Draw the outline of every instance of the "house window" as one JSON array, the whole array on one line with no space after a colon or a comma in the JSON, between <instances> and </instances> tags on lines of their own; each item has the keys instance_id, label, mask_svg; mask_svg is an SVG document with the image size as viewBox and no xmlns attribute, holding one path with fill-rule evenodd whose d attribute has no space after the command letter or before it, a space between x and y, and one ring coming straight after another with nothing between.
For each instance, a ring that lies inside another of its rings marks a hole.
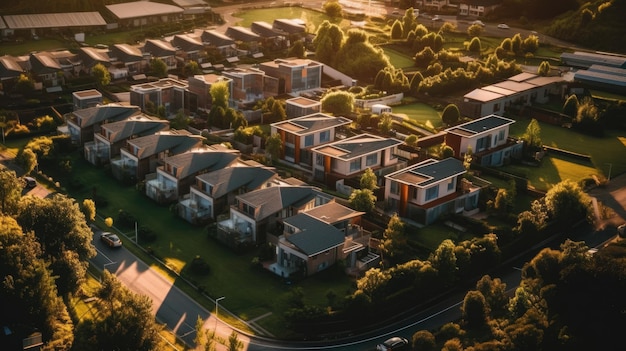
<instances>
[{"instance_id":1,"label":"house window","mask_svg":"<svg viewBox=\"0 0 626 351\"><path fill-rule=\"evenodd\" d=\"M413 187L411 191L412 191L412 198L415 200L417 200L418 196L418 189L414 187Z\"/></svg>"},{"instance_id":2,"label":"house window","mask_svg":"<svg viewBox=\"0 0 626 351\"><path fill-rule=\"evenodd\" d=\"M289 158L293 159L295 155L295 151L294 147L289 145L285 145L285 158Z\"/></svg>"},{"instance_id":3,"label":"house window","mask_svg":"<svg viewBox=\"0 0 626 351\"><path fill-rule=\"evenodd\" d=\"M359 158L350 162L350 172L355 172L361 170L361 159Z\"/></svg>"},{"instance_id":4,"label":"house window","mask_svg":"<svg viewBox=\"0 0 626 351\"><path fill-rule=\"evenodd\" d=\"M454 189L454 182L455 184L454 180L456 179L452 178L448 181L447 187L448 191L450 191Z\"/></svg>"},{"instance_id":5,"label":"house window","mask_svg":"<svg viewBox=\"0 0 626 351\"><path fill-rule=\"evenodd\" d=\"M305 138L305 147L309 147L313 145L314 141L314 136L312 135L306 135Z\"/></svg>"},{"instance_id":6,"label":"house window","mask_svg":"<svg viewBox=\"0 0 626 351\"><path fill-rule=\"evenodd\" d=\"M295 136L292 134L287 133L285 136L285 143L289 143L293 144L295 141Z\"/></svg>"},{"instance_id":7,"label":"house window","mask_svg":"<svg viewBox=\"0 0 626 351\"><path fill-rule=\"evenodd\" d=\"M330 132L331 131L328 130L320 132L320 142L322 143L331 141L330 140Z\"/></svg>"},{"instance_id":8,"label":"house window","mask_svg":"<svg viewBox=\"0 0 626 351\"><path fill-rule=\"evenodd\" d=\"M372 154L366 156L366 166L371 166L377 164L378 160L378 154Z\"/></svg>"},{"instance_id":9,"label":"house window","mask_svg":"<svg viewBox=\"0 0 626 351\"><path fill-rule=\"evenodd\" d=\"M428 201L436 199L438 196L438 192L439 188L438 185L436 185L427 189L426 190L426 201Z\"/></svg>"},{"instance_id":10,"label":"house window","mask_svg":"<svg viewBox=\"0 0 626 351\"><path fill-rule=\"evenodd\" d=\"M390 193L393 194L398 195L400 191L399 187L399 183L395 181L391 181L390 184Z\"/></svg>"},{"instance_id":11,"label":"house window","mask_svg":"<svg viewBox=\"0 0 626 351\"><path fill-rule=\"evenodd\" d=\"M500 140L504 140L505 136L505 130L500 130L499 132L498 139Z\"/></svg>"},{"instance_id":12,"label":"house window","mask_svg":"<svg viewBox=\"0 0 626 351\"><path fill-rule=\"evenodd\" d=\"M205 193L209 194L207 195L212 195L213 186L209 184L205 183L204 184L204 189L203 189Z\"/></svg>"},{"instance_id":13,"label":"house window","mask_svg":"<svg viewBox=\"0 0 626 351\"><path fill-rule=\"evenodd\" d=\"M494 104L494 107L493 112L498 112L500 109L500 104Z\"/></svg>"},{"instance_id":14,"label":"house window","mask_svg":"<svg viewBox=\"0 0 626 351\"><path fill-rule=\"evenodd\" d=\"M324 156L320 154L316 154L316 165L323 166L324 164Z\"/></svg>"}]
</instances>

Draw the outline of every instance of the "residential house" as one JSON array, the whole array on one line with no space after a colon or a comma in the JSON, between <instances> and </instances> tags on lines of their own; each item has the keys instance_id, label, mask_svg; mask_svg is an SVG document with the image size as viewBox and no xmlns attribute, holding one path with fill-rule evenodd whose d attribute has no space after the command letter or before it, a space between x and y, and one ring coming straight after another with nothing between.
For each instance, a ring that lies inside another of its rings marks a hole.
<instances>
[{"instance_id":1,"label":"residential house","mask_svg":"<svg viewBox=\"0 0 626 351\"><path fill-rule=\"evenodd\" d=\"M103 103L103 95L98 90L94 89L90 89L88 90L76 91L72 93L73 103L73 110L78 110L87 108L94 107Z\"/></svg>"},{"instance_id":2,"label":"residential house","mask_svg":"<svg viewBox=\"0 0 626 351\"><path fill-rule=\"evenodd\" d=\"M93 142L86 142L84 145L84 155L86 160L95 165L108 164L111 159L120 155L121 148L124 147L128 139L150 135L163 131L169 130L169 121L142 114L137 114L117 122L108 123L101 125L100 131L94 133Z\"/></svg>"},{"instance_id":3,"label":"residential house","mask_svg":"<svg viewBox=\"0 0 626 351\"><path fill-rule=\"evenodd\" d=\"M292 98L286 100L286 105L285 110L287 118L289 119L321 112L321 102L304 97L300 96Z\"/></svg>"},{"instance_id":4,"label":"residential house","mask_svg":"<svg viewBox=\"0 0 626 351\"><path fill-rule=\"evenodd\" d=\"M30 70L34 77L43 84L43 86L47 88L52 87L60 87L64 82L61 65L47 52L40 52L38 53L31 53L29 57Z\"/></svg>"},{"instance_id":5,"label":"residential house","mask_svg":"<svg viewBox=\"0 0 626 351\"><path fill-rule=\"evenodd\" d=\"M211 50L215 50L223 56L227 58L233 56L237 56L236 44L234 40L226 35L216 30L205 30L201 35L201 39L204 44L207 48Z\"/></svg>"},{"instance_id":6,"label":"residential house","mask_svg":"<svg viewBox=\"0 0 626 351\"><path fill-rule=\"evenodd\" d=\"M201 146L204 138L189 133L183 130L170 130L160 132L150 135L127 140L125 147L120 150L120 157L111 160L111 166L114 177L122 181L126 181L135 182L144 180L146 174L155 173L158 166L163 164L165 158L182 153Z\"/></svg>"},{"instance_id":7,"label":"residential house","mask_svg":"<svg viewBox=\"0 0 626 351\"><path fill-rule=\"evenodd\" d=\"M99 105L74 111L65 115L64 118L66 120L71 140L73 144L82 145L93 140L94 133L99 133L101 125L110 122L120 121L140 113L140 109L136 106L125 106L114 103L109 104Z\"/></svg>"},{"instance_id":8,"label":"residential house","mask_svg":"<svg viewBox=\"0 0 626 351\"><path fill-rule=\"evenodd\" d=\"M337 117L321 113L316 113L309 115L295 118L273 123L271 125L271 134L279 134L282 142L283 147L280 155L280 159L294 164L306 166L310 168L313 161L311 149L317 146L335 141L336 131L337 128L350 124L353 121L344 117Z\"/></svg>"},{"instance_id":9,"label":"residential house","mask_svg":"<svg viewBox=\"0 0 626 351\"><path fill-rule=\"evenodd\" d=\"M228 210L229 206L234 205L236 196L268 186L278 178L277 173L272 169L252 161L246 161L240 160L238 164L196 176L195 183L191 187L189 193L179 201L178 208L179 215L191 223L203 223L211 219L215 219L218 214Z\"/></svg>"},{"instance_id":10,"label":"residential house","mask_svg":"<svg viewBox=\"0 0 626 351\"><path fill-rule=\"evenodd\" d=\"M330 186L334 186L337 181L360 176L367 169L371 169L375 172L383 173L402 165L397 156L397 147L403 142L396 139L367 134L361 134L349 138L318 146L311 149L313 161L313 176L315 180L323 182Z\"/></svg>"},{"instance_id":11,"label":"residential house","mask_svg":"<svg viewBox=\"0 0 626 351\"><path fill-rule=\"evenodd\" d=\"M323 69L324 65L315 61L307 59L299 59L278 59L259 64L259 69L263 70L267 75L277 79L277 86L272 90L266 87L265 91L273 91L274 95L283 94L294 94L308 90L319 89L321 84Z\"/></svg>"},{"instance_id":12,"label":"residential house","mask_svg":"<svg viewBox=\"0 0 626 351\"><path fill-rule=\"evenodd\" d=\"M227 27L225 34L232 39L237 43L237 47L242 51L241 53L246 55L255 53L259 52L259 44L261 40L260 36L249 29L244 27L238 26Z\"/></svg>"},{"instance_id":13,"label":"residential house","mask_svg":"<svg viewBox=\"0 0 626 351\"><path fill-rule=\"evenodd\" d=\"M588 69L579 69L574 74L574 81L583 83L585 86L592 87L606 91L622 94L626 93L626 69L596 64L592 64Z\"/></svg>"},{"instance_id":14,"label":"residential house","mask_svg":"<svg viewBox=\"0 0 626 351\"><path fill-rule=\"evenodd\" d=\"M219 170L229 166L236 162L240 155L239 151L230 149L217 145L197 148L175 155L163 159L163 165L158 167L156 174L146 174L145 190L148 197L161 204L165 204L176 202L180 196L189 193L191 185L195 183L195 177L202 174Z\"/></svg>"},{"instance_id":15,"label":"residential house","mask_svg":"<svg viewBox=\"0 0 626 351\"><path fill-rule=\"evenodd\" d=\"M142 74L147 63L140 48L132 45L121 43L123 44L114 44L110 50L109 55L112 65L118 69L122 69L126 70L128 76L132 76Z\"/></svg>"},{"instance_id":16,"label":"residential house","mask_svg":"<svg viewBox=\"0 0 626 351\"><path fill-rule=\"evenodd\" d=\"M331 201L332 197L324 193L320 189L309 186L296 186L280 185L260 189L236 196L235 205L231 206L229 218L218 222L217 231L217 239L235 248L244 245L253 245L265 243L267 238L267 233L276 231L283 232L279 225L281 219L289 217L304 211Z\"/></svg>"},{"instance_id":17,"label":"residential house","mask_svg":"<svg viewBox=\"0 0 626 351\"><path fill-rule=\"evenodd\" d=\"M270 50L274 50L285 47L286 39L284 33L274 30L272 24L262 21L256 21L252 23L250 28L253 33L259 35L260 39L261 46Z\"/></svg>"},{"instance_id":18,"label":"residential house","mask_svg":"<svg viewBox=\"0 0 626 351\"><path fill-rule=\"evenodd\" d=\"M143 48L144 55L148 53L151 59L160 59L165 62L168 70L173 70L177 68L176 48L173 47L169 42L162 40L148 39L145 44Z\"/></svg>"},{"instance_id":19,"label":"residential house","mask_svg":"<svg viewBox=\"0 0 626 351\"><path fill-rule=\"evenodd\" d=\"M189 93L189 106L196 106L196 110L209 111L212 105L212 99L210 91L212 85L219 82L224 82L227 84L229 93L229 105L232 104L234 84L232 78L211 73L211 74L194 75L187 78L188 89ZM191 112L195 110L190 107Z\"/></svg>"},{"instance_id":20,"label":"residential house","mask_svg":"<svg viewBox=\"0 0 626 351\"><path fill-rule=\"evenodd\" d=\"M385 199L388 210L396 212L400 217L404 217L421 224L426 225L433 223L443 214L456 213L475 213L478 208L478 198L481 187L461 178L466 172L462 161L454 158L449 158L442 160L429 159L389 174L385 176Z\"/></svg>"},{"instance_id":21,"label":"residential house","mask_svg":"<svg viewBox=\"0 0 626 351\"><path fill-rule=\"evenodd\" d=\"M596 64L610 67L626 69L626 56L622 55L597 52L592 52L576 51L572 53L568 52L562 53L560 57L563 64L568 66L580 68L588 68Z\"/></svg>"},{"instance_id":22,"label":"residential house","mask_svg":"<svg viewBox=\"0 0 626 351\"><path fill-rule=\"evenodd\" d=\"M112 15L119 27L139 27L164 23L175 23L181 20L184 10L179 7L162 3L150 1L135 1L133 2L121 3L109 5L104 5Z\"/></svg>"},{"instance_id":23,"label":"residential house","mask_svg":"<svg viewBox=\"0 0 626 351\"><path fill-rule=\"evenodd\" d=\"M165 109L166 116L175 114L180 110L196 111L197 106L190 106L188 87L188 82L171 78L163 78L158 81L132 85L130 88L130 103L140 107L142 111L149 113L156 113L158 107L163 106Z\"/></svg>"},{"instance_id":24,"label":"residential house","mask_svg":"<svg viewBox=\"0 0 626 351\"><path fill-rule=\"evenodd\" d=\"M524 106L534 103L547 103L552 95L562 97L565 93L566 89L566 85L563 77L557 76L542 77L536 74L524 72L511 77L504 81L480 88L474 90L464 95L464 101L459 107L461 114L473 118L477 118L486 116L492 114L503 114L507 109L514 108L520 109Z\"/></svg>"},{"instance_id":25,"label":"residential house","mask_svg":"<svg viewBox=\"0 0 626 351\"><path fill-rule=\"evenodd\" d=\"M306 23L299 19L275 19L272 24L272 28L276 31L287 34L287 36L304 36L306 33Z\"/></svg>"},{"instance_id":26,"label":"residential house","mask_svg":"<svg viewBox=\"0 0 626 351\"><path fill-rule=\"evenodd\" d=\"M81 47L78 55L82 62L82 71L87 74L91 74L91 70L95 65L100 64L106 67L110 66L110 59L108 55L108 49L100 49L93 47Z\"/></svg>"},{"instance_id":27,"label":"residential house","mask_svg":"<svg viewBox=\"0 0 626 351\"><path fill-rule=\"evenodd\" d=\"M235 68L223 71L222 75L231 79L232 81L231 99L236 102L244 104L257 101L266 97L264 88L266 87L264 83L266 78L265 72L254 68ZM270 96L269 91L267 96Z\"/></svg>"},{"instance_id":28,"label":"residential house","mask_svg":"<svg viewBox=\"0 0 626 351\"><path fill-rule=\"evenodd\" d=\"M11 35L29 37L36 39L45 35L58 35L59 32L67 31L78 33L88 31L90 32L105 29L107 24L99 12L95 11L91 12L68 12L46 13L35 13L39 8L38 4L25 4L23 14L10 15L3 13L0 23L0 33L2 36ZM11 4L8 0L4 4Z\"/></svg>"},{"instance_id":29,"label":"residential house","mask_svg":"<svg viewBox=\"0 0 626 351\"><path fill-rule=\"evenodd\" d=\"M0 57L0 91L6 94L10 92L12 87L20 76L20 75L24 73L24 69L20 66L15 57L6 55Z\"/></svg>"},{"instance_id":30,"label":"residential house","mask_svg":"<svg viewBox=\"0 0 626 351\"><path fill-rule=\"evenodd\" d=\"M488 116L468 122L446 129L445 144L451 147L454 151L454 157L461 158L471 149L473 162L485 166L500 166L507 162L512 158L517 158L521 157L523 145L521 141L518 141L509 139L509 127L516 121L493 114Z\"/></svg>"},{"instance_id":31,"label":"residential house","mask_svg":"<svg viewBox=\"0 0 626 351\"><path fill-rule=\"evenodd\" d=\"M200 38L186 34L179 34L174 36L170 43L179 50L179 56L183 58L186 61L195 61L200 64L202 62L201 58L205 55L204 50L204 46Z\"/></svg>"},{"instance_id":32,"label":"residential house","mask_svg":"<svg viewBox=\"0 0 626 351\"><path fill-rule=\"evenodd\" d=\"M275 247L276 255L275 261L267 265L267 269L280 276L287 277L297 273L308 276L328 268L340 260L344 260L346 271L356 275L372 267L380 260L380 256L369 250L370 233L363 230L360 224L361 216L365 213L352 210L334 201L326 203L282 220L283 230L278 236L269 235L268 241Z\"/></svg>"},{"instance_id":33,"label":"residential house","mask_svg":"<svg viewBox=\"0 0 626 351\"><path fill-rule=\"evenodd\" d=\"M459 7L459 15L474 18L483 18L500 6L502 2L501 0L460 0L458 7Z\"/></svg>"}]
</instances>

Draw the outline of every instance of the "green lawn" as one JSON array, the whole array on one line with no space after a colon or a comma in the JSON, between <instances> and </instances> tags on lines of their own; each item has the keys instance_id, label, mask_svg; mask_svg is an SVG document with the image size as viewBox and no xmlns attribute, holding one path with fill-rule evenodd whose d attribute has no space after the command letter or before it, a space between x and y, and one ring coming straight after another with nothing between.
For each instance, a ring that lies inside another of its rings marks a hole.
<instances>
[{"instance_id":1,"label":"green lawn","mask_svg":"<svg viewBox=\"0 0 626 351\"><path fill-rule=\"evenodd\" d=\"M430 127L434 129L439 128L443 125L438 111L434 109L430 106L426 104L422 103L414 103L416 104L411 104L396 106L393 107L393 113L404 114L409 118L415 121Z\"/></svg>"},{"instance_id":2,"label":"green lawn","mask_svg":"<svg viewBox=\"0 0 626 351\"><path fill-rule=\"evenodd\" d=\"M238 254L209 238L205 228L195 227L175 215L165 206L158 206L133 186L123 186L103 169L91 165L73 153L71 180L63 180L61 174L53 177L63 185L74 184L72 188L67 187L71 195L80 203L85 198L93 198L94 190L109 203L106 207L98 206L98 216L117 218L118 211L122 209L132 214L137 219L139 226L147 226L158 234L155 242L143 243L140 236L139 241L144 248L149 246L170 268L178 272L184 272L185 267L197 254L206 260L212 269L208 276L195 276L185 275L197 285L202 286L208 295L213 297L226 296L222 304L241 319L248 320L273 311L273 317L257 321L260 325L280 337L283 330L284 321L280 319L281 306L291 286L303 287L306 303L327 306L326 293L331 289L340 297L351 289L352 281L341 270L333 268L289 286L280 278L267 271L255 268L251 264L254 253ZM176 283L197 298L200 296L178 279ZM134 231L130 228L124 232L134 239ZM198 299L209 309L213 308L209 302ZM127 245L132 246L128 238Z\"/></svg>"},{"instance_id":3,"label":"green lawn","mask_svg":"<svg viewBox=\"0 0 626 351\"><path fill-rule=\"evenodd\" d=\"M591 156L591 162L584 162L571 158L549 153L539 168L524 167L517 165L504 167L503 170L526 176L532 185L539 189L547 190L553 185L563 180L568 179L578 181L593 174L608 178L609 168L613 176L621 173L626 172L626 160L624 156L626 152L626 137L623 131L608 130L603 138L589 136L576 131L540 122L541 132L541 137L543 144L574 152ZM519 137L523 134L530 120L522 119L510 126L510 135Z\"/></svg>"},{"instance_id":4,"label":"green lawn","mask_svg":"<svg viewBox=\"0 0 626 351\"><path fill-rule=\"evenodd\" d=\"M413 68L415 63L413 59L404 54L392 49L387 47L383 47L385 53L388 57L392 65L397 68L406 69Z\"/></svg>"},{"instance_id":5,"label":"green lawn","mask_svg":"<svg viewBox=\"0 0 626 351\"><path fill-rule=\"evenodd\" d=\"M59 49L68 49L66 43L62 41L54 39L43 39L39 40L27 40L21 43L4 43L0 44L0 56L6 55L17 56L24 55L34 51L53 51Z\"/></svg>"}]
</instances>

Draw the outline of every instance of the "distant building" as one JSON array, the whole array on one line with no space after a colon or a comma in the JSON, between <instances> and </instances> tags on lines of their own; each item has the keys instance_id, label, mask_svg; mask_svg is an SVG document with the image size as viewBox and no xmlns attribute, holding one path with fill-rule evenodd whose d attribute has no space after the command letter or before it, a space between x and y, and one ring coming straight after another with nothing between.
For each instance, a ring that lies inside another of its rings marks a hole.
<instances>
[{"instance_id":1,"label":"distant building","mask_svg":"<svg viewBox=\"0 0 626 351\"><path fill-rule=\"evenodd\" d=\"M195 75L188 77L187 82L190 95L189 100L189 107L190 111L194 111L198 110L209 111L212 105L212 99L210 91L212 85L219 82L226 82L228 87L230 99L233 100L233 82L231 78L220 75L212 74Z\"/></svg>"},{"instance_id":2,"label":"distant building","mask_svg":"<svg viewBox=\"0 0 626 351\"><path fill-rule=\"evenodd\" d=\"M561 53L561 60L564 65L580 68L588 68L595 64L611 67L620 68L626 68L626 56L614 54L598 53L590 52L576 51L572 53L567 52Z\"/></svg>"},{"instance_id":3,"label":"distant building","mask_svg":"<svg viewBox=\"0 0 626 351\"><path fill-rule=\"evenodd\" d=\"M258 67L268 75L275 78L279 81L275 94L290 94L320 88L321 84L323 69L324 64L308 59L275 59L277 60L261 63Z\"/></svg>"},{"instance_id":4,"label":"distant building","mask_svg":"<svg viewBox=\"0 0 626 351\"><path fill-rule=\"evenodd\" d=\"M99 91L94 89L78 91L72 93L73 101L73 109L78 110L96 106L103 103L103 95Z\"/></svg>"},{"instance_id":5,"label":"distant building","mask_svg":"<svg viewBox=\"0 0 626 351\"><path fill-rule=\"evenodd\" d=\"M465 16L475 18L481 18L486 16L500 6L502 2L501 0L460 0L458 7L460 16Z\"/></svg>"},{"instance_id":6,"label":"distant building","mask_svg":"<svg viewBox=\"0 0 626 351\"><path fill-rule=\"evenodd\" d=\"M182 17L184 10L179 7L158 2L144 1L131 2L108 5L105 6L116 20L120 27L140 27L146 25L150 25L173 22L179 21Z\"/></svg>"},{"instance_id":7,"label":"distant building","mask_svg":"<svg viewBox=\"0 0 626 351\"><path fill-rule=\"evenodd\" d=\"M198 106L190 106L188 90L188 82L170 78L164 78L159 81L139 84L130 86L130 101L132 105L139 106L143 112L154 113L159 106L164 106L166 115L176 114L180 109L195 111Z\"/></svg>"},{"instance_id":8,"label":"distant building","mask_svg":"<svg viewBox=\"0 0 626 351\"><path fill-rule=\"evenodd\" d=\"M288 120L289 119L303 116L321 112L321 102L303 97L300 96L286 100L286 105L285 109Z\"/></svg>"}]
</instances>

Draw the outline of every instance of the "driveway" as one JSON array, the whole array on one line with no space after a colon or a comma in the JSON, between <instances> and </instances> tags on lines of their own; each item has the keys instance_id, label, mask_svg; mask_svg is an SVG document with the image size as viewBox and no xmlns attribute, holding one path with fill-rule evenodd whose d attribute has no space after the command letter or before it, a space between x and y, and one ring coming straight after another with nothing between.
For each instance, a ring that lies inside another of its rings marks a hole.
<instances>
[{"instance_id":1,"label":"driveway","mask_svg":"<svg viewBox=\"0 0 626 351\"><path fill-rule=\"evenodd\" d=\"M604 205L612 210L607 219L597 215L602 213L598 207L599 213L597 213L596 224L596 228L599 230L613 230L619 225L626 222L626 172L610 179L606 185L602 187L597 187L589 191L588 194L596 200L598 204Z\"/></svg>"}]
</instances>

